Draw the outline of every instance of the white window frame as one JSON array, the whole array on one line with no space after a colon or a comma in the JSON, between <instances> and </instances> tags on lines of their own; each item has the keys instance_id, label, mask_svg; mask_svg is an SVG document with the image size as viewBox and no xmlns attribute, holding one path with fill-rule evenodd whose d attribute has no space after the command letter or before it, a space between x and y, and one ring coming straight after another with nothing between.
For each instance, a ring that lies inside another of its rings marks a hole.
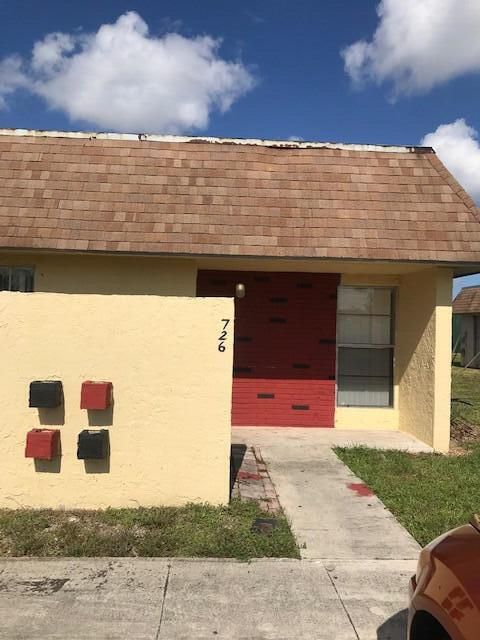
<instances>
[{"instance_id":1,"label":"white window frame","mask_svg":"<svg viewBox=\"0 0 480 640\"><path fill-rule=\"evenodd\" d=\"M336 353L336 407L342 408L391 409L395 407L395 359L396 317L397 293L397 287L385 285L371 285L363 284L361 285L347 284L338 286L338 294L342 288L349 289L381 289L391 291L390 333L390 344L360 343L348 343L340 342L338 338L339 317L342 315L355 315L371 317L376 315L387 317L386 314L366 314L344 313L339 310L339 306L337 303L337 330ZM340 374L339 373L339 353L341 348L362 349L375 349L390 350L391 354L391 384L389 392L389 403L384 405L348 404L338 404ZM336 296L338 301L339 295Z\"/></svg>"}]
</instances>

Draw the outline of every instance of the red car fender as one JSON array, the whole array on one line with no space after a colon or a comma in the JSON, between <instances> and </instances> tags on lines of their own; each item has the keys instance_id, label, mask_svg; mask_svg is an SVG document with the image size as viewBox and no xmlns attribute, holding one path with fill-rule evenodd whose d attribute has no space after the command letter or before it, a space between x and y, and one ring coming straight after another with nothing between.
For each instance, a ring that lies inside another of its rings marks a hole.
<instances>
[{"instance_id":1,"label":"red car fender","mask_svg":"<svg viewBox=\"0 0 480 640\"><path fill-rule=\"evenodd\" d=\"M480 620L480 582L478 578L480 574L480 535L478 529L471 525L465 525L447 533L431 543L422 551L417 572L419 581L417 586L416 577L412 578L410 589L409 634L415 613L425 611L435 618L444 628L453 640L477 640L479 636Z\"/></svg>"},{"instance_id":2,"label":"red car fender","mask_svg":"<svg viewBox=\"0 0 480 640\"><path fill-rule=\"evenodd\" d=\"M470 640L468 636L464 636L445 611L434 601L422 594L417 594L413 599L410 611L408 629L408 638L410 638L411 631L411 627L415 614L422 611L426 612L435 618L442 626L453 640Z\"/></svg>"}]
</instances>

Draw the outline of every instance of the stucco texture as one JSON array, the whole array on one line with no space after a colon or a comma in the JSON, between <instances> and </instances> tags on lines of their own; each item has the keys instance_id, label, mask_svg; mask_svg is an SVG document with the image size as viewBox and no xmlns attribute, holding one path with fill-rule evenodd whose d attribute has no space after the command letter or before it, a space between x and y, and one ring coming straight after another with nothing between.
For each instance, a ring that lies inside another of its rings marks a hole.
<instances>
[{"instance_id":1,"label":"stucco texture","mask_svg":"<svg viewBox=\"0 0 480 640\"><path fill-rule=\"evenodd\" d=\"M436 268L410 275L402 276L398 299L398 305L396 365L399 384L399 429L408 432L440 451L448 451L450 434L451 365L451 337L452 273L450 269Z\"/></svg>"},{"instance_id":2,"label":"stucco texture","mask_svg":"<svg viewBox=\"0 0 480 640\"><path fill-rule=\"evenodd\" d=\"M0 252L0 265L18 265L34 267L35 273L35 292L140 295L185 296L196 297L196 262L192 259L167 258L140 256L111 256L107 255L28 253Z\"/></svg>"},{"instance_id":3,"label":"stucco texture","mask_svg":"<svg viewBox=\"0 0 480 640\"><path fill-rule=\"evenodd\" d=\"M0 339L2 354L0 394L2 461L0 468L0 507L96 508L184 504L193 501L220 504L228 502L229 485L230 423L233 328L233 301L228 299L198 299L152 296L28 294L2 292L0 296ZM51 462L36 461L23 457L27 430L49 425L61 430L61 457ZM83 461L76 458L77 435L84 428L105 428L109 430L111 454L108 461ZM58 379L63 382L65 408L40 410L28 407L29 382L38 379ZM113 382L114 408L106 411L80 410L81 383L86 380L107 380ZM218 350L218 340L224 325L223 319L230 319L223 353Z\"/></svg>"}]
</instances>

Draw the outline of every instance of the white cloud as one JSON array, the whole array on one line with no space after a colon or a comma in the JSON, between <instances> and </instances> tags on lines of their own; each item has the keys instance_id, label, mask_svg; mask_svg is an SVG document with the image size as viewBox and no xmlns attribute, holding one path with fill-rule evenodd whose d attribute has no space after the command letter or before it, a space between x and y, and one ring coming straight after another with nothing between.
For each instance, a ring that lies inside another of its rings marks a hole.
<instances>
[{"instance_id":1,"label":"white cloud","mask_svg":"<svg viewBox=\"0 0 480 640\"><path fill-rule=\"evenodd\" d=\"M219 56L220 41L206 35L190 38L174 33L168 33L160 37L150 36L148 26L136 12L127 12L114 23L102 25L96 33L81 36L61 33L52 33L34 45L31 59L22 72L22 62L17 56L0 61L0 99L21 86L44 98L48 106L65 112L71 120L88 122L100 127L126 131L178 133L207 128L212 111L225 112L243 95L256 85L253 76L241 62L226 61Z\"/></svg>"},{"instance_id":2,"label":"white cloud","mask_svg":"<svg viewBox=\"0 0 480 640\"><path fill-rule=\"evenodd\" d=\"M476 201L480 203L480 147L477 131L466 123L465 119L459 119L452 123L440 125L435 131L426 135L421 141L421 145L433 147L441 160L464 188Z\"/></svg>"},{"instance_id":3,"label":"white cloud","mask_svg":"<svg viewBox=\"0 0 480 640\"><path fill-rule=\"evenodd\" d=\"M15 55L7 57L0 61L0 108L6 108L7 104L6 99L9 95L13 93L18 89L24 86L28 85L28 81L24 74L22 69L23 63L20 56Z\"/></svg>"},{"instance_id":4,"label":"white cloud","mask_svg":"<svg viewBox=\"0 0 480 640\"><path fill-rule=\"evenodd\" d=\"M64 56L75 49L75 39L70 35L57 32L49 34L41 41L35 42L32 54L32 69L38 72L50 73L51 74L59 71L64 61Z\"/></svg>"},{"instance_id":5,"label":"white cloud","mask_svg":"<svg viewBox=\"0 0 480 640\"><path fill-rule=\"evenodd\" d=\"M427 91L433 87L466 73L480 71L480 0L381 0L377 9L379 23L371 41L359 40L342 51L346 71L357 85L370 81L378 83L392 81L395 94Z\"/></svg>"}]
</instances>

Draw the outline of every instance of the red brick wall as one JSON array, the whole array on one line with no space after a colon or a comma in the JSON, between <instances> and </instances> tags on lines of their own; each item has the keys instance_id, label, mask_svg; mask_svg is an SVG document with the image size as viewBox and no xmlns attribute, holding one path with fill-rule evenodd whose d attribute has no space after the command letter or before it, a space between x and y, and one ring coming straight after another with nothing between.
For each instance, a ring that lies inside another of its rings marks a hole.
<instances>
[{"instance_id":1,"label":"red brick wall","mask_svg":"<svg viewBox=\"0 0 480 640\"><path fill-rule=\"evenodd\" d=\"M234 296L236 283L244 283L246 290L246 297L235 301L235 336L232 420L233 425L333 427L335 403L336 315L336 298L340 275L336 274L200 271L198 275L197 292L199 296Z\"/></svg>"}]
</instances>

